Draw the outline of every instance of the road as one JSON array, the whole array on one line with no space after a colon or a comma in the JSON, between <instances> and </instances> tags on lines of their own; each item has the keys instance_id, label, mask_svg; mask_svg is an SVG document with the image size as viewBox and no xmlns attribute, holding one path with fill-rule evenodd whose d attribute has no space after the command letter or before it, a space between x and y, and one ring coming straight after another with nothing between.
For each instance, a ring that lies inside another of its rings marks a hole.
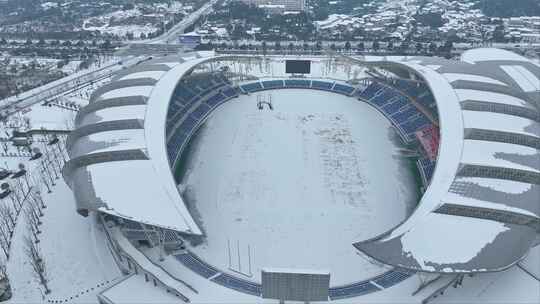
<instances>
[{"instance_id":1,"label":"road","mask_svg":"<svg viewBox=\"0 0 540 304\"><path fill-rule=\"evenodd\" d=\"M41 86L15 96L8 97L0 101L0 110L5 116L20 109L65 93L86 85L90 82L105 78L120 70L140 62L143 58L139 56L129 58L119 61L114 61L107 65L96 69L90 69L79 72ZM184 32L186 28L192 25L202 16L211 12L213 6L218 0L212 0L189 15L162 35L153 39L137 41L140 44L173 44L178 43L178 35Z\"/></svg>"},{"instance_id":2,"label":"road","mask_svg":"<svg viewBox=\"0 0 540 304\"><path fill-rule=\"evenodd\" d=\"M137 43L150 44L173 44L178 43L178 35L184 33L185 29L192 25L202 16L212 12L212 6L219 0L212 0L201 7L196 11L192 13L175 25L169 30L160 36L152 39L138 41Z\"/></svg>"},{"instance_id":3,"label":"road","mask_svg":"<svg viewBox=\"0 0 540 304\"><path fill-rule=\"evenodd\" d=\"M8 115L21 109L46 100L86 85L90 82L99 80L110 76L115 72L136 64L142 60L139 56L121 61L115 60L102 67L95 69L89 69L81 71L25 92L15 96L11 96L0 101L0 109L3 115Z\"/></svg>"}]
</instances>

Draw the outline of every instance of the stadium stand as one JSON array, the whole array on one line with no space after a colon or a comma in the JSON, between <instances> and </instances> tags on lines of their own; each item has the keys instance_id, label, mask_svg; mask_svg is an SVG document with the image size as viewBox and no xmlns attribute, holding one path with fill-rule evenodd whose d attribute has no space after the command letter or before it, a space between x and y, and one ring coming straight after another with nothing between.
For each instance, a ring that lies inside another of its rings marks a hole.
<instances>
[{"instance_id":1,"label":"stadium stand","mask_svg":"<svg viewBox=\"0 0 540 304\"><path fill-rule=\"evenodd\" d=\"M385 288L391 287L392 286L403 281L411 276L413 274L396 271L389 271L376 278L372 279L375 283Z\"/></svg>"},{"instance_id":2,"label":"stadium stand","mask_svg":"<svg viewBox=\"0 0 540 304\"><path fill-rule=\"evenodd\" d=\"M174 255L177 260L182 263L182 264L196 273L206 278L212 277L218 274L219 272L218 270L199 259L199 258L190 252Z\"/></svg>"},{"instance_id":3,"label":"stadium stand","mask_svg":"<svg viewBox=\"0 0 540 304\"><path fill-rule=\"evenodd\" d=\"M222 273L217 276L211 280L223 286L251 295L260 296L262 292L262 285L244 280L230 275L225 273Z\"/></svg>"},{"instance_id":4,"label":"stadium stand","mask_svg":"<svg viewBox=\"0 0 540 304\"><path fill-rule=\"evenodd\" d=\"M388 84L378 81L368 80L364 89L356 88L347 84L318 80L296 79L257 81L243 84L234 88L222 73L210 74L205 78L197 78L196 84L189 78L178 85L169 108L167 127L168 140L167 149L170 162L174 163L180 155L182 148L200 123L214 108L227 101L238 96L241 92L250 93L271 89L294 88L308 88L327 91L357 98L370 104L388 118L406 144L418 144L415 132L433 124L409 99L416 98L435 113L437 112L433 98L425 84L418 82L395 79L390 83L398 88L392 87ZM435 162L423 157L418 160L417 165L423 182L427 186L433 174Z\"/></svg>"},{"instance_id":5,"label":"stadium stand","mask_svg":"<svg viewBox=\"0 0 540 304\"><path fill-rule=\"evenodd\" d=\"M329 298L332 300L336 300L354 297L374 292L380 289L377 287L369 281L364 281L356 283L343 286L335 287L329 289Z\"/></svg>"}]
</instances>

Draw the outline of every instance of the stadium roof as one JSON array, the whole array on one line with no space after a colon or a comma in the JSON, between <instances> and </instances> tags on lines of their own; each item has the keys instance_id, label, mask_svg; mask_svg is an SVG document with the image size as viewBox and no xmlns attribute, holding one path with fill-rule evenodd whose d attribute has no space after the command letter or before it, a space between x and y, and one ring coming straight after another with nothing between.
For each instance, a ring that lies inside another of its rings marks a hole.
<instances>
[{"instance_id":1,"label":"stadium roof","mask_svg":"<svg viewBox=\"0 0 540 304\"><path fill-rule=\"evenodd\" d=\"M112 82L96 90L91 97L90 104L79 112L76 118L76 130L70 134L67 144L71 159L64 168L63 175L73 191L76 199L77 209L81 214L86 214L89 210L98 211L155 226L193 234L201 234L200 230L187 210L177 189L169 167L165 147L165 121L168 102L179 79L197 64L212 57L213 52L190 53L182 57L176 56L154 59L118 73Z\"/></svg>"},{"instance_id":2,"label":"stadium roof","mask_svg":"<svg viewBox=\"0 0 540 304\"><path fill-rule=\"evenodd\" d=\"M495 271L506 269L524 257L536 241L540 227L540 115L537 107L540 106L540 66L514 53L496 49L475 49L464 53L459 61L428 57L416 57L391 60L395 67L406 70L425 81L435 97L439 111L441 140L436 168L430 184L417 208L407 220L390 231L372 239L355 243L355 247L380 262L412 270L432 272L472 272Z\"/></svg>"},{"instance_id":3,"label":"stadium roof","mask_svg":"<svg viewBox=\"0 0 540 304\"><path fill-rule=\"evenodd\" d=\"M383 263L417 271L438 272L474 272L502 270L519 261L536 241L540 227L540 113L540 66L514 53L491 49L479 49L465 52L460 62L430 57L390 59L377 63L389 68L401 69L424 80L432 91L439 111L441 141L434 175L416 210L406 221L381 236L353 244L362 252ZM76 130L72 132L67 143L71 158L62 172L75 194L78 212L85 214L90 209L156 226L194 234L202 234L188 211L176 187L167 157L165 127L168 104L180 79L201 63L213 60L240 58L237 56L217 56L212 52L198 52L177 56L168 56L147 61L118 74L114 81L95 91L88 106L81 110L76 119Z\"/></svg>"}]
</instances>

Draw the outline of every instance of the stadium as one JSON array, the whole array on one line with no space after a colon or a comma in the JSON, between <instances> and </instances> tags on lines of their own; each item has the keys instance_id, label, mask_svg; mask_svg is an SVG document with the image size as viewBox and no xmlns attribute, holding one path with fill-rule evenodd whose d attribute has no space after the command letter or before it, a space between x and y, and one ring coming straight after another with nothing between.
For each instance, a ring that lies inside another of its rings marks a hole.
<instances>
[{"instance_id":1,"label":"stadium","mask_svg":"<svg viewBox=\"0 0 540 304\"><path fill-rule=\"evenodd\" d=\"M475 49L464 52L458 61L432 57L349 57L341 55L309 56L267 56L197 52L147 59L114 75L113 81L94 90L89 105L79 111L66 145L70 158L61 173L75 196L77 212L84 216L96 212L104 224L112 254L125 273L136 273L166 292L156 298L172 296L185 302L264 303L275 301L390 302L427 302L435 299L451 287L462 286L464 278L505 271L518 265L540 241L537 234L540 229L540 65L514 53L497 49ZM115 289L129 288L129 279L99 295L102 303L115 303ZM279 286L290 285L293 279L301 283L291 291ZM133 299L141 299L135 290Z\"/></svg>"}]
</instances>

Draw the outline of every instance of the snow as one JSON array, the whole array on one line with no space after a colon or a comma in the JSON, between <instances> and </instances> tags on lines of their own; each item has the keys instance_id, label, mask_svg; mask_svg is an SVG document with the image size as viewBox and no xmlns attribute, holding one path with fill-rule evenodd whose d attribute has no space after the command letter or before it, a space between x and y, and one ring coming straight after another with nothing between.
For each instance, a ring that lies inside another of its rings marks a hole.
<instances>
[{"instance_id":1,"label":"snow","mask_svg":"<svg viewBox=\"0 0 540 304\"><path fill-rule=\"evenodd\" d=\"M168 161L165 141L166 137L165 130L166 117L168 108L168 103L180 78L192 68L196 64L208 60L208 56L212 56L213 52L201 53L202 57L194 60L179 64L162 77L153 90L147 103L147 107L145 117L144 131L147 144L147 152L151 161L152 169L152 174L156 179L157 187L162 194L167 197L167 201L176 209L175 215L183 217L183 224L191 233L200 234L199 228L193 220L179 194L174 181Z\"/></svg>"},{"instance_id":2,"label":"snow","mask_svg":"<svg viewBox=\"0 0 540 304\"><path fill-rule=\"evenodd\" d=\"M131 87L126 87L117 89L107 92L102 95L101 95L100 99L106 99L127 96L149 96L153 86L133 86Z\"/></svg>"},{"instance_id":3,"label":"snow","mask_svg":"<svg viewBox=\"0 0 540 304\"><path fill-rule=\"evenodd\" d=\"M507 180L501 180L489 178L471 177L456 177L456 182L470 182L479 184L479 185L491 188L494 190L509 193L517 194L522 193L530 189L531 184Z\"/></svg>"},{"instance_id":4,"label":"snow","mask_svg":"<svg viewBox=\"0 0 540 304\"><path fill-rule=\"evenodd\" d=\"M140 267L144 270L152 274L155 278L168 287L178 292L183 293L188 290L186 286L174 278L162 268L153 263L139 250L132 245L122 234L117 228L113 232L113 237L116 242L123 252L127 253L130 258Z\"/></svg>"},{"instance_id":5,"label":"snow","mask_svg":"<svg viewBox=\"0 0 540 304\"><path fill-rule=\"evenodd\" d=\"M465 128L473 128L502 131L527 135L538 137L538 128L539 124L535 121L524 118L502 114L489 112L468 111L462 111L463 119Z\"/></svg>"},{"instance_id":6,"label":"snow","mask_svg":"<svg viewBox=\"0 0 540 304\"><path fill-rule=\"evenodd\" d=\"M146 110L146 105L128 105L126 106L105 108L86 115L84 117L80 122L79 127L92 124L109 121L115 121L129 119L144 119L145 114Z\"/></svg>"},{"instance_id":7,"label":"snow","mask_svg":"<svg viewBox=\"0 0 540 304\"><path fill-rule=\"evenodd\" d=\"M100 208L102 212L170 229L181 231L188 231L192 226L184 218L185 214L182 208L176 202L174 197L170 197L163 189L159 181L163 178L156 175L152 161L146 160L130 160L128 161L118 161L96 164L86 167L92 177L92 181L97 197L101 198L109 206Z\"/></svg>"},{"instance_id":8,"label":"snow","mask_svg":"<svg viewBox=\"0 0 540 304\"><path fill-rule=\"evenodd\" d=\"M96 285L113 280L121 275L108 249L103 232L94 220L94 217L85 217L77 216L74 212L75 203L68 187L62 180L56 180L57 184L51 194L41 192L47 206L44 213L40 246L46 264L51 292L46 298L53 300L63 300L79 294L83 291L85 293L72 301L82 303L96 302L96 295L103 288ZM37 281L33 275L24 252L23 238L27 233L20 217L13 244L12 253L8 266L8 271L13 294L12 303L34 303L42 301L42 294ZM93 287L91 292L85 291Z\"/></svg>"},{"instance_id":9,"label":"snow","mask_svg":"<svg viewBox=\"0 0 540 304\"><path fill-rule=\"evenodd\" d=\"M23 116L30 119L31 125L31 129L42 129L42 128L50 130L70 130L74 119L76 114L76 111L69 109L62 108L53 106L44 106L40 104L36 104L30 107L29 107L27 112Z\"/></svg>"},{"instance_id":10,"label":"snow","mask_svg":"<svg viewBox=\"0 0 540 304\"><path fill-rule=\"evenodd\" d=\"M535 217L538 216L534 213L521 208L510 207L506 204L496 203L466 197L453 193L449 192L445 198L441 201L451 204L456 204L466 206L470 206L483 208L487 208L497 210L502 210L530 216ZM482 185L480 181L476 180L460 179L460 181L464 181L475 182L483 186L487 186L484 184ZM499 180L491 180L496 182ZM530 187L530 185L524 184L525 185ZM489 188L494 188L493 186Z\"/></svg>"},{"instance_id":11,"label":"snow","mask_svg":"<svg viewBox=\"0 0 540 304\"><path fill-rule=\"evenodd\" d=\"M464 52L461 56L461 60L465 62L471 63L487 61L506 61L508 60L524 62L522 61L528 61L527 59L513 52L508 51L500 49L492 48L478 48L476 49L468 50Z\"/></svg>"},{"instance_id":12,"label":"snow","mask_svg":"<svg viewBox=\"0 0 540 304\"><path fill-rule=\"evenodd\" d=\"M381 273L385 270L360 258L351 244L356 241L373 237L395 226L409 214L418 201L417 186L406 161L400 155L398 138L387 119L372 107L355 99L327 92L296 89L271 90L274 111L257 110L255 94L240 97L219 107L191 141L195 144L188 148L187 173L182 181L184 199L206 236L205 243L191 249L210 264L229 272L228 267L248 273L250 259L254 281L260 280L260 269L269 267L288 268L330 269L332 286L366 279ZM229 263L228 249L230 245L233 262ZM257 95L268 99L268 91Z\"/></svg>"},{"instance_id":13,"label":"snow","mask_svg":"<svg viewBox=\"0 0 540 304\"><path fill-rule=\"evenodd\" d=\"M523 100L509 95L491 92L481 91L477 90L463 89L456 89L455 92L459 97L460 101L469 100L476 100L497 103L526 107L533 108L530 104Z\"/></svg>"},{"instance_id":14,"label":"snow","mask_svg":"<svg viewBox=\"0 0 540 304\"><path fill-rule=\"evenodd\" d=\"M532 73L528 70L522 66L518 65L504 65L500 67L521 87L524 92L529 92L536 91L540 90L540 80Z\"/></svg>"},{"instance_id":15,"label":"snow","mask_svg":"<svg viewBox=\"0 0 540 304\"><path fill-rule=\"evenodd\" d=\"M71 157L74 158L78 156L93 153L137 149L145 149L145 144L144 133L142 129L132 129L128 130L118 130L96 133L86 136L84 136L75 141L71 148Z\"/></svg>"},{"instance_id":16,"label":"snow","mask_svg":"<svg viewBox=\"0 0 540 304\"><path fill-rule=\"evenodd\" d=\"M465 140L463 149L462 162L472 164L512 168L540 173L540 160L534 161L535 156L538 157L538 150L524 146L496 142L472 140ZM513 162L497 156L503 154L510 154L518 156L529 156L532 164L526 165ZM536 165L536 168L531 166Z\"/></svg>"},{"instance_id":17,"label":"snow","mask_svg":"<svg viewBox=\"0 0 540 304\"><path fill-rule=\"evenodd\" d=\"M492 78L484 76L473 75L469 74L453 73L443 73L442 75L451 83L458 80L463 80L476 82L480 82L494 84L505 86L507 86L507 84Z\"/></svg>"},{"instance_id":18,"label":"snow","mask_svg":"<svg viewBox=\"0 0 540 304\"><path fill-rule=\"evenodd\" d=\"M152 78L157 80L166 72L162 71L143 71L145 72L131 73L119 79L122 80L129 79L144 78Z\"/></svg>"},{"instance_id":19,"label":"snow","mask_svg":"<svg viewBox=\"0 0 540 304\"><path fill-rule=\"evenodd\" d=\"M479 253L482 247L492 242L500 233L510 229L503 223L493 221L449 215L432 213L420 221L405 234L401 239L403 251L413 255L415 260L423 263L423 267L430 268L429 263L441 264L448 263L452 264L457 263L467 263ZM469 231L475 233L457 233L457 231ZM443 250L433 250L433 248L438 248ZM479 243L479 239L483 241Z\"/></svg>"},{"instance_id":20,"label":"snow","mask_svg":"<svg viewBox=\"0 0 540 304\"><path fill-rule=\"evenodd\" d=\"M431 215L430 213L436 208L439 203L441 198L445 195L453 182L460 162L463 146L463 128L464 124L458 97L455 91L444 77L431 69L426 68L418 64L407 62L400 62L403 64L419 72L426 81L435 99L439 101L443 100L446 102L438 102L438 106L440 130L440 143L435 170L430 185L424 193L420 202L414 212L406 221L396 228L390 233L389 238L398 237L413 227L423 218Z\"/></svg>"},{"instance_id":21,"label":"snow","mask_svg":"<svg viewBox=\"0 0 540 304\"><path fill-rule=\"evenodd\" d=\"M176 303L180 300L175 296L159 288L153 286L151 282L146 282L143 276L139 275L130 275L126 279L106 290L101 295L101 296L113 303L117 304L124 303L128 304L131 303L150 303L160 304L167 303Z\"/></svg>"},{"instance_id":22,"label":"snow","mask_svg":"<svg viewBox=\"0 0 540 304\"><path fill-rule=\"evenodd\" d=\"M540 283L528 275L516 266L502 272L476 274L472 277L464 276L463 285L456 288L448 288L443 295L432 300L431 303L438 304L479 303L485 303L504 304L508 303L525 304L540 303Z\"/></svg>"}]
</instances>

